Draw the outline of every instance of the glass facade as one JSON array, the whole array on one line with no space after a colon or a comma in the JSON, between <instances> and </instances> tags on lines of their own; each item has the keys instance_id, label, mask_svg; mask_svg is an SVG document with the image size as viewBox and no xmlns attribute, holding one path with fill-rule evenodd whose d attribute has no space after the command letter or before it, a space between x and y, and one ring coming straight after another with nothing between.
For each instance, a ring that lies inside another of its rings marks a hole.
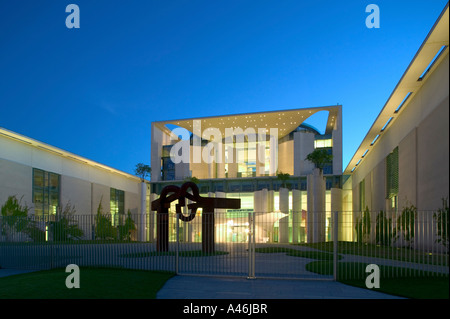
<instances>
[{"instance_id":1,"label":"glass facade","mask_svg":"<svg viewBox=\"0 0 450 319\"><path fill-rule=\"evenodd\" d=\"M170 151L172 147L172 145L165 145L162 150L161 165L162 176L162 180L174 180L175 178L175 165L171 159L170 156Z\"/></svg>"},{"instance_id":2,"label":"glass facade","mask_svg":"<svg viewBox=\"0 0 450 319\"><path fill-rule=\"evenodd\" d=\"M36 216L40 216L55 215L60 204L60 175L55 173L49 172L39 169L33 168L33 190L32 201L34 205L34 211Z\"/></svg>"},{"instance_id":3,"label":"glass facade","mask_svg":"<svg viewBox=\"0 0 450 319\"><path fill-rule=\"evenodd\" d=\"M223 179L201 179L197 184L201 193L216 192L235 193L252 192L264 189L278 191L281 186L282 188L282 182L275 177L269 176L264 177L246 178L237 178L233 179L229 178ZM286 187L291 190L294 189L305 191L307 190L307 180L306 176L296 177L292 175L286 183ZM325 176L326 185L326 189L329 190L332 188L342 188L342 175L331 175L329 176ZM164 182L157 182L151 183L151 193L160 194L161 190L168 185L176 185L181 186L185 181L168 181Z\"/></svg>"}]
</instances>

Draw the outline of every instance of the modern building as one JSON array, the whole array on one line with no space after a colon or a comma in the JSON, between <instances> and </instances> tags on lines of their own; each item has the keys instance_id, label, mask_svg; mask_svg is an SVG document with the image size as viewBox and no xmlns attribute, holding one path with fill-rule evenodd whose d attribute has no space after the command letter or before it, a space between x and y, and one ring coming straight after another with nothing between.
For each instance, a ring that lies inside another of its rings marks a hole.
<instances>
[{"instance_id":1,"label":"modern building","mask_svg":"<svg viewBox=\"0 0 450 319\"><path fill-rule=\"evenodd\" d=\"M111 214L111 223L116 223L129 211L133 214L139 214L141 210L141 197L142 188L140 178L112 168L28 137L0 128L0 206L4 205L9 196L14 196L29 208L29 214L37 217L54 218L58 209L62 209L69 203L77 215L94 216L101 202L104 214ZM90 236L91 232L86 230L86 235Z\"/></svg>"},{"instance_id":2,"label":"modern building","mask_svg":"<svg viewBox=\"0 0 450 319\"><path fill-rule=\"evenodd\" d=\"M229 217L217 224L217 241L226 236L228 241L247 241L248 223L248 211L256 212L256 240L260 242L303 242L307 240L307 235L317 234L316 241L330 239L329 227L332 207L340 210L341 203L342 143L342 105L307 108L278 111L228 115L165 121L152 122L151 164L152 168L151 189L151 199L157 198L164 186L171 184L180 184L191 178L198 179L199 188L203 196L214 197L241 198L241 210L222 210L223 216ZM315 165L305 158L316 149L322 149L332 155L332 160L323 166L323 175L315 170ZM307 124L308 118L319 112L327 112L324 134ZM319 232L312 232L312 226L317 223L321 224ZM281 173L290 175L287 182L277 176ZM196 233L191 231L184 233Z\"/></svg>"},{"instance_id":3,"label":"modern building","mask_svg":"<svg viewBox=\"0 0 450 319\"><path fill-rule=\"evenodd\" d=\"M215 241L246 242L249 229L249 214L254 212L256 241L289 243L326 241L331 239L331 212L339 212L339 240L355 241L355 227L363 211L368 211L373 222L382 210L394 218L406 207L414 206L420 212L437 210L449 194L449 10L448 3L426 38L365 136L346 168L342 170L342 105L161 121L151 123L151 158L152 176L148 185L139 178L22 135L0 128L0 206L13 194L30 208L29 214L53 218L59 208L70 202L79 215L94 216L101 202L105 213L112 213L111 223L116 224L129 211L140 219L138 232L139 240L154 240L156 236L156 213L149 210L150 202L157 199L164 187L171 184L181 185L187 180L197 179L201 196L214 197L241 198L240 210L217 209ZM201 241L199 223L183 223L181 240L190 242ZM320 171L305 157L317 149L324 150L333 157ZM324 132L308 125L309 118L324 111L327 115ZM171 217L169 224L170 237L174 240L176 217ZM419 220L430 222L430 216L420 215ZM175 213L175 201L170 208Z\"/></svg>"}]
</instances>

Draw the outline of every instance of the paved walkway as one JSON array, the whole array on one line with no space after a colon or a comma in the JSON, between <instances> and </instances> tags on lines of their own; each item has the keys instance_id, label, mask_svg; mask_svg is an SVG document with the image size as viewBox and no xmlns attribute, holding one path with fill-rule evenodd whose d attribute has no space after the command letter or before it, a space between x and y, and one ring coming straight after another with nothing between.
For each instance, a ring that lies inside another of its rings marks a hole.
<instances>
[{"instance_id":1,"label":"paved walkway","mask_svg":"<svg viewBox=\"0 0 450 319\"><path fill-rule=\"evenodd\" d=\"M162 289L157 293L157 299L404 299L399 297L389 295L372 290L349 286L338 282L318 280L289 280L257 279L214 277L188 276L175 276L166 282Z\"/></svg>"}]
</instances>

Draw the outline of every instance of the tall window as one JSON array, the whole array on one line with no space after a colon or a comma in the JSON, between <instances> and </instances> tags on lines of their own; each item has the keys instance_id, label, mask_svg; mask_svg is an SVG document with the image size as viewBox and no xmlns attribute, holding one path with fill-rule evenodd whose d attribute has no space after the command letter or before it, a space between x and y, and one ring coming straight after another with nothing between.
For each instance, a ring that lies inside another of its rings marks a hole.
<instances>
[{"instance_id":1,"label":"tall window","mask_svg":"<svg viewBox=\"0 0 450 319\"><path fill-rule=\"evenodd\" d=\"M330 138L324 138L326 139L321 138L317 138L317 134L315 139L314 142L314 148L317 149L326 149L328 153L328 154L333 155L333 140ZM333 172L333 160L330 162L325 164L323 168L323 174L332 174ZM325 135L325 137L329 137L331 135ZM324 136L319 136L322 137Z\"/></svg>"},{"instance_id":2,"label":"tall window","mask_svg":"<svg viewBox=\"0 0 450 319\"><path fill-rule=\"evenodd\" d=\"M56 214L58 208L60 204L60 175L42 170L33 168L33 192L32 199L34 206L36 216L44 216L52 215Z\"/></svg>"},{"instance_id":3,"label":"tall window","mask_svg":"<svg viewBox=\"0 0 450 319\"><path fill-rule=\"evenodd\" d=\"M120 216L124 216L125 213L124 208L124 191L111 188L110 191L110 208L112 224L115 226L119 223Z\"/></svg>"},{"instance_id":4,"label":"tall window","mask_svg":"<svg viewBox=\"0 0 450 319\"><path fill-rule=\"evenodd\" d=\"M365 209L366 204L365 201L365 180L362 180L359 185L359 196L360 206L360 210L362 213Z\"/></svg>"},{"instance_id":5,"label":"tall window","mask_svg":"<svg viewBox=\"0 0 450 319\"><path fill-rule=\"evenodd\" d=\"M399 187L398 178L399 171L398 158L398 146L386 157L386 198L390 200L390 208L396 211L397 207L397 199Z\"/></svg>"},{"instance_id":6,"label":"tall window","mask_svg":"<svg viewBox=\"0 0 450 319\"><path fill-rule=\"evenodd\" d=\"M161 165L162 171L162 180L175 180L175 165L171 159L170 156L170 151L173 145L164 145L162 151Z\"/></svg>"}]
</instances>

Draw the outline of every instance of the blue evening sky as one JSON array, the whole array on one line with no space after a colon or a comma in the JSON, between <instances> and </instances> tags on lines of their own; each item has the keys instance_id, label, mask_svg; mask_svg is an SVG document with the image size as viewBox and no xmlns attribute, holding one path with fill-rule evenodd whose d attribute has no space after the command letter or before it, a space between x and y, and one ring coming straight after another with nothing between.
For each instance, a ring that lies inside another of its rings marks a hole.
<instances>
[{"instance_id":1,"label":"blue evening sky","mask_svg":"<svg viewBox=\"0 0 450 319\"><path fill-rule=\"evenodd\" d=\"M150 163L151 121L343 104L343 169L347 165L447 2L443 0L356 0L346 1L254 0L29 0L0 0L0 126L132 174L137 162ZM80 29L66 29L66 5L76 3L80 9ZM380 10L380 29L366 28L366 5L377 4Z\"/></svg>"}]
</instances>

